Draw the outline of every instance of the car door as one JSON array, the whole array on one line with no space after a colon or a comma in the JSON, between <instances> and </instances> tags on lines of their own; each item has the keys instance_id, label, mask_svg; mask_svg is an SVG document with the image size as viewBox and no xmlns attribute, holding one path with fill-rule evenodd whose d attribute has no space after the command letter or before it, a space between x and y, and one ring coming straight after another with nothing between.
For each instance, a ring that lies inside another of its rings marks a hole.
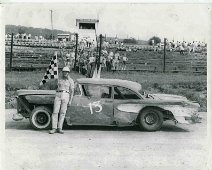
<instances>
[{"instance_id":1,"label":"car door","mask_svg":"<svg viewBox=\"0 0 212 170\"><path fill-rule=\"evenodd\" d=\"M112 125L113 121L113 106L112 91L112 87L103 85L83 84L81 85L82 93L83 94L74 96L74 98L71 106L69 109L69 121L71 124L86 125Z\"/></svg>"},{"instance_id":2,"label":"car door","mask_svg":"<svg viewBox=\"0 0 212 170\"><path fill-rule=\"evenodd\" d=\"M141 109L141 99L139 95L135 92L127 88L122 87L118 86L114 86L113 92L114 104L114 120L118 126L125 126L134 125L140 109Z\"/></svg>"}]
</instances>

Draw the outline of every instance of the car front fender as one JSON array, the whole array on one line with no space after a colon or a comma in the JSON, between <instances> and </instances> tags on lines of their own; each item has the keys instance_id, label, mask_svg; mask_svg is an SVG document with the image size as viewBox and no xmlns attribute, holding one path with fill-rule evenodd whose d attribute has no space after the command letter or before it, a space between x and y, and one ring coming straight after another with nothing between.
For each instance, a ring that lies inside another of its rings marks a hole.
<instances>
[{"instance_id":1,"label":"car front fender","mask_svg":"<svg viewBox=\"0 0 212 170\"><path fill-rule=\"evenodd\" d=\"M188 119L191 119L192 115L196 114L198 111L198 107L186 107L175 105L171 106L173 105L167 105L169 106L164 106L163 109L171 112L176 120L177 120L178 123L181 123L188 124L192 122Z\"/></svg>"}]
</instances>

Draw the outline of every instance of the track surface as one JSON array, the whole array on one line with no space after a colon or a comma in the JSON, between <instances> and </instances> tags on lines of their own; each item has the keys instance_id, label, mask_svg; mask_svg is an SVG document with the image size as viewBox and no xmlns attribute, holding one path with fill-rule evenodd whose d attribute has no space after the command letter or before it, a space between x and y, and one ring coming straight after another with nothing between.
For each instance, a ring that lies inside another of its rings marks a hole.
<instances>
[{"instance_id":1,"label":"track surface","mask_svg":"<svg viewBox=\"0 0 212 170\"><path fill-rule=\"evenodd\" d=\"M65 134L59 134L49 135L47 131L37 131L32 129L27 119L18 122L12 121L12 115L16 110L8 109L5 116L6 128L5 169L10 170L71 170L86 169L84 170L102 169L113 170L117 169L162 170L197 170L205 168L207 159L206 138L206 130L207 124L206 113L199 113L203 118L202 123L190 125L180 125L175 126L173 122L166 122L160 131L156 132L151 132L139 131L138 127L123 128L105 127L83 126L70 127L65 129Z\"/></svg>"}]
</instances>

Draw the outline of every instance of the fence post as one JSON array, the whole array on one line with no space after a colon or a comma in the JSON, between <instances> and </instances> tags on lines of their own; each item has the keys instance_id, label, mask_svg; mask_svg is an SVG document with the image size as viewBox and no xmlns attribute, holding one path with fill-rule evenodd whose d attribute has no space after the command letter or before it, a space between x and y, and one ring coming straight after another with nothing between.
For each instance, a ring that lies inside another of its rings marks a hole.
<instances>
[{"instance_id":1,"label":"fence post","mask_svg":"<svg viewBox=\"0 0 212 170\"><path fill-rule=\"evenodd\" d=\"M76 39L75 52L75 56L74 67L74 71L76 71L76 64L77 56L78 48L77 50L78 42L78 34L76 33L75 35Z\"/></svg>"},{"instance_id":2,"label":"fence post","mask_svg":"<svg viewBox=\"0 0 212 170\"><path fill-rule=\"evenodd\" d=\"M99 51L99 55L97 65L97 70L99 70L100 64L101 53L102 43L102 34L100 34L100 42Z\"/></svg>"},{"instance_id":3,"label":"fence post","mask_svg":"<svg viewBox=\"0 0 212 170\"><path fill-rule=\"evenodd\" d=\"M165 74L166 68L166 38L164 38L164 52L163 65L163 71Z\"/></svg>"},{"instance_id":4,"label":"fence post","mask_svg":"<svg viewBox=\"0 0 212 170\"><path fill-rule=\"evenodd\" d=\"M10 60L10 73L12 70L12 64L13 50L13 34L12 32L11 39L11 47Z\"/></svg>"}]
</instances>

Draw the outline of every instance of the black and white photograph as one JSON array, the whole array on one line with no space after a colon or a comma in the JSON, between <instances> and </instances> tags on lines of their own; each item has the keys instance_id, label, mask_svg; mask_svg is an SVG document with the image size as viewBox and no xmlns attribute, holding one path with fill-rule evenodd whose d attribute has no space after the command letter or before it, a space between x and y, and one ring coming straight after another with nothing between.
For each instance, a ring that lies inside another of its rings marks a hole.
<instances>
[{"instance_id":1,"label":"black and white photograph","mask_svg":"<svg viewBox=\"0 0 212 170\"><path fill-rule=\"evenodd\" d=\"M2 107L1 122L2 133L0 143L0 169L5 170L93 170L97 169L112 170L208 170L212 170L211 121L209 98L211 97L209 86L211 48L212 36L212 4L190 3L143 3L119 2L113 3L99 2L63 3L59 1L55 3L0 3L1 35L1 76L2 98L0 103Z\"/></svg>"}]
</instances>

